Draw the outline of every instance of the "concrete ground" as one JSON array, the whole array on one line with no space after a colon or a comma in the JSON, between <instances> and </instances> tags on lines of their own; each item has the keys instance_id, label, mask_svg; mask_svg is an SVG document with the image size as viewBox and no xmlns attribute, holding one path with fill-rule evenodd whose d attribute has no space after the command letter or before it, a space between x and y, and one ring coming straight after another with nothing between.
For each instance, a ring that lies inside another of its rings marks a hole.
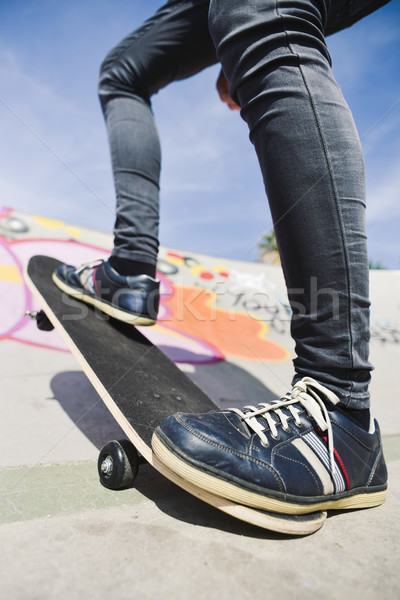
<instances>
[{"instance_id":1,"label":"concrete ground","mask_svg":"<svg viewBox=\"0 0 400 600\"><path fill-rule=\"evenodd\" d=\"M28 334L19 334L17 327L0 342L0 362L2 366L0 437L0 598L14 600L81 599L219 599L345 599L349 598L378 599L395 598L400 592L399 568L400 560L400 414L395 383L399 353L397 331L390 320L382 324L373 346L374 361L377 366L373 389L375 411L381 423L390 477L387 502L380 508L329 515L323 528L311 536L300 538L278 535L237 521L194 498L169 482L147 465L142 466L133 489L116 492L107 490L97 482L97 452L106 441L124 436L70 354L57 348L57 340L47 347L34 345ZM228 356L229 360L199 365L187 364L182 367L222 405L260 397L266 378L281 380L289 363L269 364L265 375L260 364ZM3 272L3 280L11 281L14 273L7 267Z\"/></svg>"},{"instance_id":2,"label":"concrete ground","mask_svg":"<svg viewBox=\"0 0 400 600\"><path fill-rule=\"evenodd\" d=\"M97 451L105 441L120 436L117 426L80 371L71 355L39 349L9 341L0 361L7 366L3 377L0 452L1 523L0 528L0 597L14 600L66 598L134 598L203 599L282 598L351 598L355 595L368 599L396 597L400 590L398 571L400 553L398 541L400 534L400 436L385 437L385 447L390 473L390 486L386 503L380 508L332 515L319 532L305 538L290 538L261 530L232 519L180 490L148 466L142 466L133 489L117 492L108 491L99 484L96 467ZM395 398L385 398L385 402L395 407Z\"/></svg>"}]
</instances>

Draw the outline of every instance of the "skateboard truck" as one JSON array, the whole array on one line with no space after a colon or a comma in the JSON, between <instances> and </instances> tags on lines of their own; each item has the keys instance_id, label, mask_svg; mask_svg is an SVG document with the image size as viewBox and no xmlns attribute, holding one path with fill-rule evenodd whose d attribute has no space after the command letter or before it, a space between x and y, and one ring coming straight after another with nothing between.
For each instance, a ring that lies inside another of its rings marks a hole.
<instances>
[{"instance_id":1,"label":"skateboard truck","mask_svg":"<svg viewBox=\"0 0 400 600\"><path fill-rule=\"evenodd\" d=\"M36 321L37 326L39 330L46 331L53 331L54 327L43 310L38 311L33 311L27 310L24 315Z\"/></svg>"}]
</instances>

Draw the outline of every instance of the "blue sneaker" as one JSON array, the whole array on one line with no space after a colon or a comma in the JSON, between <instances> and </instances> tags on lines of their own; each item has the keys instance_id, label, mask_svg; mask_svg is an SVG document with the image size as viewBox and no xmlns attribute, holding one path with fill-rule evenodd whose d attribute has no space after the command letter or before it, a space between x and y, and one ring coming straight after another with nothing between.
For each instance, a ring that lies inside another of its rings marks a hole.
<instances>
[{"instance_id":1,"label":"blue sneaker","mask_svg":"<svg viewBox=\"0 0 400 600\"><path fill-rule=\"evenodd\" d=\"M94 263L83 264L79 267L64 265L59 266L53 274L53 281L60 289L75 298L97 307L103 312L116 319L134 325L153 325L156 321L159 305L159 282L148 275L124 276L119 275L111 266L108 261L98 261Z\"/></svg>"},{"instance_id":2,"label":"blue sneaker","mask_svg":"<svg viewBox=\"0 0 400 600\"><path fill-rule=\"evenodd\" d=\"M306 377L299 381L287 395L279 400L265 404L202 414L177 414L168 418L153 434L152 447L158 459L183 478L201 488L237 503L264 510L290 514L303 514L321 510L362 508L376 506L384 502L387 488L387 471L382 450L381 438L377 421L372 422L369 431L363 430L334 406L340 401L335 394L311 378Z\"/></svg>"}]
</instances>

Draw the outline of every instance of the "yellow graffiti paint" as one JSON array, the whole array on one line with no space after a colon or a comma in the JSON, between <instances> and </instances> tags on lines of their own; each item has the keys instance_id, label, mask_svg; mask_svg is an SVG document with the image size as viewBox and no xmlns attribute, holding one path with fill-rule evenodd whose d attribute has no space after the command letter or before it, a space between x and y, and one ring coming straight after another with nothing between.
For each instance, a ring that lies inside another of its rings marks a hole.
<instances>
[{"instance_id":1,"label":"yellow graffiti paint","mask_svg":"<svg viewBox=\"0 0 400 600\"><path fill-rule=\"evenodd\" d=\"M12 265L0 265L0 281L6 281L11 283L15 283L22 284L23 282L19 270L16 266Z\"/></svg>"},{"instance_id":2,"label":"yellow graffiti paint","mask_svg":"<svg viewBox=\"0 0 400 600\"><path fill-rule=\"evenodd\" d=\"M37 223L46 228L54 230L62 228L65 224L61 221L55 220L43 217L37 216L35 216L34 219Z\"/></svg>"},{"instance_id":3,"label":"yellow graffiti paint","mask_svg":"<svg viewBox=\"0 0 400 600\"><path fill-rule=\"evenodd\" d=\"M228 272L228 269L223 265L213 265L213 270L218 273L223 272Z\"/></svg>"},{"instance_id":4,"label":"yellow graffiti paint","mask_svg":"<svg viewBox=\"0 0 400 600\"><path fill-rule=\"evenodd\" d=\"M199 265L195 265L190 268L190 271L193 275L198 276L203 272L205 271L205 268L203 266Z\"/></svg>"},{"instance_id":5,"label":"yellow graffiti paint","mask_svg":"<svg viewBox=\"0 0 400 600\"><path fill-rule=\"evenodd\" d=\"M73 238L78 238L82 237L82 233L80 229L71 227L66 227L65 231L66 231L67 234Z\"/></svg>"},{"instance_id":6,"label":"yellow graffiti paint","mask_svg":"<svg viewBox=\"0 0 400 600\"><path fill-rule=\"evenodd\" d=\"M183 264L184 264L184 259L182 258L177 257L168 255L166 258L167 262L174 265L179 266Z\"/></svg>"}]
</instances>

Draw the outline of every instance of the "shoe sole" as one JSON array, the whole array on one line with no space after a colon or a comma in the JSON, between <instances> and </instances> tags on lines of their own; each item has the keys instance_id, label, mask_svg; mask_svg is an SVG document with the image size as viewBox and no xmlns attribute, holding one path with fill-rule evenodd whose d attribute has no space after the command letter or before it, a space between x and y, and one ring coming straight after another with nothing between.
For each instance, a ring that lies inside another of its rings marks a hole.
<instances>
[{"instance_id":1,"label":"shoe sole","mask_svg":"<svg viewBox=\"0 0 400 600\"><path fill-rule=\"evenodd\" d=\"M155 324L156 320L124 311L113 306L101 300L83 293L75 288L67 285L65 282L58 278L56 273L53 273L52 278L53 281L60 290L66 293L73 298L91 305L97 308L104 313L113 318L128 324L139 326L150 326Z\"/></svg>"},{"instance_id":2,"label":"shoe sole","mask_svg":"<svg viewBox=\"0 0 400 600\"><path fill-rule=\"evenodd\" d=\"M154 453L161 462L184 479L201 488L218 496L249 507L285 514L305 514L319 511L369 508L381 505L385 499L388 490L368 493L358 493L335 500L318 501L314 504L301 504L289 502L266 496L241 488L227 481L195 468L180 458L167 447L155 431L152 438L152 448Z\"/></svg>"}]
</instances>

